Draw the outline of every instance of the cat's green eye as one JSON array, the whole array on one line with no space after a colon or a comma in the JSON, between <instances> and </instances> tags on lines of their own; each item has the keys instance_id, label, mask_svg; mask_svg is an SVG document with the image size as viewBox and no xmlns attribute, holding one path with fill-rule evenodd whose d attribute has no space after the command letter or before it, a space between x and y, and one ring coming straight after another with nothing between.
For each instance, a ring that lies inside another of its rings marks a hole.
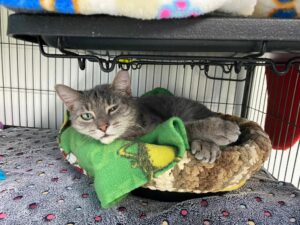
<instances>
[{"instance_id":1,"label":"cat's green eye","mask_svg":"<svg viewBox=\"0 0 300 225\"><path fill-rule=\"evenodd\" d=\"M86 121L88 121L94 119L93 115L90 113L83 113L85 114L81 114L81 118Z\"/></svg>"},{"instance_id":2,"label":"cat's green eye","mask_svg":"<svg viewBox=\"0 0 300 225\"><path fill-rule=\"evenodd\" d=\"M109 114L112 113L118 109L118 105L116 105L114 106L110 108L109 108L108 112Z\"/></svg>"}]
</instances>

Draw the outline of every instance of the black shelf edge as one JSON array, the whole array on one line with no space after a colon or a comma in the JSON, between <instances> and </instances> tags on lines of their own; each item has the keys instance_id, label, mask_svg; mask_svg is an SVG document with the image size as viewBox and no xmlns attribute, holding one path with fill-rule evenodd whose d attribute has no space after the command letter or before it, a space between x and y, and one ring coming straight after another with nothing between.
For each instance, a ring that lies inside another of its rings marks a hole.
<instances>
[{"instance_id":1,"label":"black shelf edge","mask_svg":"<svg viewBox=\"0 0 300 225\"><path fill-rule=\"evenodd\" d=\"M49 14L33 14L17 13L9 16L7 34L19 39L36 42L37 37L42 37L45 43L51 46L57 47L57 38L62 36L62 41L63 47L73 49L96 49L129 50L192 51L215 51L219 52L230 51L248 52L253 51L259 51L263 41L267 43L267 51L291 51L300 50L300 20L294 19L272 19L250 18L201 17L197 18L149 21L121 17L103 16L89 16Z\"/></svg>"}]
</instances>

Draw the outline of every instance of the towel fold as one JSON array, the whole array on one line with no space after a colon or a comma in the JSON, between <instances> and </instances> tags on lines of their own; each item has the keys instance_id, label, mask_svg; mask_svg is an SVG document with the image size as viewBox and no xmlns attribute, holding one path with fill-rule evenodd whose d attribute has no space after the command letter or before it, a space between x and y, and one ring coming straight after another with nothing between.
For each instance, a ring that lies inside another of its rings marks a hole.
<instances>
[{"instance_id":1,"label":"towel fold","mask_svg":"<svg viewBox=\"0 0 300 225\"><path fill-rule=\"evenodd\" d=\"M185 150L189 148L185 128L183 122L178 118L174 117L161 124L152 131L135 142L120 140L115 141L111 144L107 145L102 144L98 141L81 134L71 127L66 123L60 134L60 146L66 159L76 167L81 172L95 178L94 184L97 195L101 202L102 207L107 208L118 202L127 195L131 191L149 182L152 178L156 177L174 167L177 163L184 156Z\"/></svg>"}]
</instances>

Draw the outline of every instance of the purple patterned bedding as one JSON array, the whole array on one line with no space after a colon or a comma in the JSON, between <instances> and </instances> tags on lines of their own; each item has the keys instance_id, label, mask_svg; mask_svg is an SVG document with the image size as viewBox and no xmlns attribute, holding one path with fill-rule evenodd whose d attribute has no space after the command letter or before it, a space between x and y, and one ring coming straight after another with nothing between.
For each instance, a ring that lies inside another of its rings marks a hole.
<instances>
[{"instance_id":1,"label":"purple patterned bedding","mask_svg":"<svg viewBox=\"0 0 300 225\"><path fill-rule=\"evenodd\" d=\"M7 179L0 182L0 225L8 225L55 224L64 225L107 224L112 225L155 224L159 225L194 224L246 224L250 225L267 224L273 225L280 224L300 224L300 191L290 184L276 181L264 171L260 171L241 189L220 196L216 195L208 196L197 196L191 200L168 202L158 201L131 195L119 205L110 209L102 209L94 191L92 181L87 177L79 173L63 160L56 141L57 130L21 128L9 128L0 132L0 168L6 172Z\"/></svg>"}]
</instances>

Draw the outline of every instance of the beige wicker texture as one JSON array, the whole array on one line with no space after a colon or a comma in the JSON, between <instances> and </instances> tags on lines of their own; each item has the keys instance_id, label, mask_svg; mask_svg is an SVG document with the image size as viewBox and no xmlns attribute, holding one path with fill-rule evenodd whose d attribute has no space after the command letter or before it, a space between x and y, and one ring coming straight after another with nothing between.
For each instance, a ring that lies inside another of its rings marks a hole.
<instances>
[{"instance_id":1,"label":"beige wicker texture","mask_svg":"<svg viewBox=\"0 0 300 225\"><path fill-rule=\"evenodd\" d=\"M259 125L254 122L238 117L227 115L219 115L224 119L237 122L240 126L241 134L237 142L229 146L224 147L221 157L213 164L208 164L202 163L198 160L189 152L187 152L182 160L172 169L168 171L144 186L145 187L154 190L178 192L184 192L201 193L227 191L233 190L240 187L256 172L260 169L270 154L272 147L271 142L268 136Z\"/></svg>"}]
</instances>

